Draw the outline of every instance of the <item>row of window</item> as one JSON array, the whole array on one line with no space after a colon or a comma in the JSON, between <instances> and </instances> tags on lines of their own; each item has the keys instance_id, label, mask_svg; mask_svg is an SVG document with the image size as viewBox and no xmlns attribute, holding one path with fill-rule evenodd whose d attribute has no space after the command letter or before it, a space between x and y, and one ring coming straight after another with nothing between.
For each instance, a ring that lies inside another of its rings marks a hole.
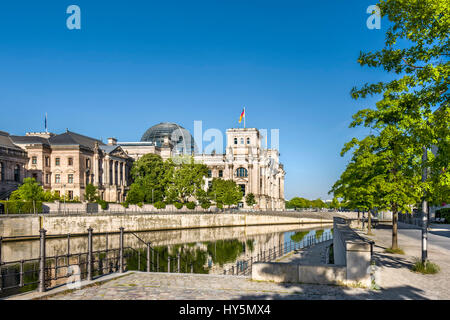
<instances>
[{"instance_id":1,"label":"row of window","mask_svg":"<svg viewBox=\"0 0 450 320\"><path fill-rule=\"evenodd\" d=\"M248 173L247 169L241 167L236 170L236 176L239 177L248 177ZM223 170L219 170L218 173L218 175L220 178L223 177ZM208 178L211 178L212 176L212 170L208 170Z\"/></svg>"},{"instance_id":2,"label":"row of window","mask_svg":"<svg viewBox=\"0 0 450 320\"><path fill-rule=\"evenodd\" d=\"M14 181L16 182L20 182L20 165L16 164L14 168ZM4 163L2 162L0 162L0 181L2 181L6 180L5 175L6 171L6 167Z\"/></svg>"},{"instance_id":3,"label":"row of window","mask_svg":"<svg viewBox=\"0 0 450 320\"><path fill-rule=\"evenodd\" d=\"M238 143L238 138L235 137L234 140L234 144L237 145ZM244 144L244 138L240 138L240 144ZM248 137L246 138L247 144L250 144L250 138Z\"/></svg>"},{"instance_id":4,"label":"row of window","mask_svg":"<svg viewBox=\"0 0 450 320\"><path fill-rule=\"evenodd\" d=\"M45 159L45 166L48 167L50 166L50 157L46 156ZM37 156L32 156L31 161L31 162L33 165L37 165ZM61 158L57 157L55 159L55 164L56 166L60 166L61 162ZM67 160L67 165L72 166L73 164L73 158L71 157L70 156ZM84 161L86 161L86 167L89 168L90 166L90 159L88 158Z\"/></svg>"},{"instance_id":5,"label":"row of window","mask_svg":"<svg viewBox=\"0 0 450 320\"><path fill-rule=\"evenodd\" d=\"M221 178L223 177L223 170L219 170L218 173L218 177ZM211 178L212 176L212 170L208 170L208 177Z\"/></svg>"}]
</instances>

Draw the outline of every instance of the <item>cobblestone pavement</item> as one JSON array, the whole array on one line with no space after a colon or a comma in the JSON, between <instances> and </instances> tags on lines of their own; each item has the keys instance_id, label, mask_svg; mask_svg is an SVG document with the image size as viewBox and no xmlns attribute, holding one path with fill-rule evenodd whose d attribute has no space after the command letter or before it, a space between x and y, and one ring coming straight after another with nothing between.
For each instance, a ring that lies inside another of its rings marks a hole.
<instances>
[{"instance_id":1,"label":"cobblestone pavement","mask_svg":"<svg viewBox=\"0 0 450 320\"><path fill-rule=\"evenodd\" d=\"M442 270L436 275L424 275L412 272L410 269L414 262L415 257L419 258L421 253L420 230L400 224L399 233L399 246L405 251L405 255L387 254L383 250L391 244L392 231L390 226L381 226L373 230L374 235L368 237L375 240L374 259L379 269L377 280L380 290L372 290L339 286L303 284L287 284L252 281L247 277L215 275L152 273L137 272L93 287L88 287L68 293L51 296L46 299L69 299L94 300L109 299L113 300L160 299L174 300L179 299L216 299L220 300L227 299L235 300L240 299L297 299L306 300L387 299L391 300L406 299L450 299L450 251L448 247L450 238L435 234L429 234L429 259L439 265ZM314 251L322 252L320 246L316 246L307 251L293 255L287 260L303 259L309 257Z\"/></svg>"},{"instance_id":2,"label":"cobblestone pavement","mask_svg":"<svg viewBox=\"0 0 450 320\"><path fill-rule=\"evenodd\" d=\"M197 300L210 299L218 300L257 299L322 299L326 300L335 299L376 299L380 294L376 292L371 292L365 289L337 286L294 284L279 284L268 282L256 282L244 277L216 275L149 273L137 272L127 276L107 282L95 287L89 287L64 294L52 296L46 299L81 300L101 300L105 299L112 300L137 300L141 299L148 300L156 299L167 300L193 299Z\"/></svg>"},{"instance_id":3,"label":"cobblestone pavement","mask_svg":"<svg viewBox=\"0 0 450 320\"><path fill-rule=\"evenodd\" d=\"M380 268L378 284L384 289L387 299L450 299L450 239L446 236L429 233L428 244L428 257L430 261L438 264L441 270L439 273L432 275L424 275L410 271L415 259L421 258L421 230L399 222L398 242L399 246L405 251L404 255L384 253L384 249L391 246L392 240L392 228L389 226L381 226L372 230L374 236L366 236L363 232L362 235L375 241L374 252L374 259Z\"/></svg>"},{"instance_id":4,"label":"cobblestone pavement","mask_svg":"<svg viewBox=\"0 0 450 320\"><path fill-rule=\"evenodd\" d=\"M278 259L277 262L295 263L307 265L318 265L326 263L326 257L327 247L332 243L332 239L328 241L325 241L321 243L316 244L308 248L297 250Z\"/></svg>"}]
</instances>

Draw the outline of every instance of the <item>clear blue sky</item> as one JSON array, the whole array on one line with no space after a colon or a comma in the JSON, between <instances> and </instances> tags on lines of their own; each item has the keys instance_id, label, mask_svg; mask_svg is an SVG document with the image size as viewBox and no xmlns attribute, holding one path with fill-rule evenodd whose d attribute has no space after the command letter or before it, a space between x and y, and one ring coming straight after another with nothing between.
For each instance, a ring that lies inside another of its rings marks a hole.
<instances>
[{"instance_id":1,"label":"clear blue sky","mask_svg":"<svg viewBox=\"0 0 450 320\"><path fill-rule=\"evenodd\" d=\"M366 8L376 2L372 0L272 1L221 0L191 1L43 1L3 1L0 11L0 129L15 134L44 130L43 113L48 112L49 130L58 134L66 129L99 138L115 137L122 141L137 141L148 127L163 121L175 122L193 131L193 120L202 120L204 128L217 128L223 131L236 126L243 104L247 109L247 127L279 129L281 158L286 170L286 199L296 196L329 199L328 191L343 169L348 159L339 156L343 144L354 136L362 134L364 130L347 128L352 116L359 108L373 106L376 100L352 101L349 92L353 86L386 79L387 75L380 71L361 67L355 62L360 51L376 50L382 47L387 22L382 20L381 30L368 30ZM68 30L66 26L66 7L76 3L81 9L81 30Z\"/></svg>"}]
</instances>

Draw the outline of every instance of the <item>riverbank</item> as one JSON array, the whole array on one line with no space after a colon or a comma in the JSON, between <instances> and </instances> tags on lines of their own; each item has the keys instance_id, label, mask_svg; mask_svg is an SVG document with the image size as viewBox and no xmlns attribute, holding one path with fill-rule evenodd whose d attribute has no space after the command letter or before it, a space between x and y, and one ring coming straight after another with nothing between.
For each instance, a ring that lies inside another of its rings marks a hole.
<instances>
[{"instance_id":1,"label":"riverbank","mask_svg":"<svg viewBox=\"0 0 450 320\"><path fill-rule=\"evenodd\" d=\"M103 213L99 214L55 215L49 214L0 216L0 237L18 237L37 236L41 228L46 230L48 236L57 235L85 235L90 226L95 233L118 233L122 226L126 232L133 231L157 231L204 228L272 225L293 224L325 224L332 223L332 219L335 214L327 212L310 212L304 213L280 212L267 213L195 213L184 214L150 213L122 214L118 213L110 214ZM352 213L345 214L353 216Z\"/></svg>"}]
</instances>

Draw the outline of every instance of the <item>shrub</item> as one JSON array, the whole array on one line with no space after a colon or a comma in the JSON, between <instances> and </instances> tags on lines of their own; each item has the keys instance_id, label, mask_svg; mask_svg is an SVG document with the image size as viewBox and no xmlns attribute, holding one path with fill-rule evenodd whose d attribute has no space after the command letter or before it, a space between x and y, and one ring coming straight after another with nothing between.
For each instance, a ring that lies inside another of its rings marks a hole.
<instances>
[{"instance_id":1,"label":"shrub","mask_svg":"<svg viewBox=\"0 0 450 320\"><path fill-rule=\"evenodd\" d=\"M8 200L10 201L0 201L0 203L4 204L4 213L12 214L33 213L34 213L33 201ZM42 212L42 202L40 201L35 201L35 205L36 213Z\"/></svg>"},{"instance_id":2,"label":"shrub","mask_svg":"<svg viewBox=\"0 0 450 320\"><path fill-rule=\"evenodd\" d=\"M103 200L99 199L98 201L97 199L97 202L100 206L102 210L107 210L109 205L108 204L105 200Z\"/></svg>"},{"instance_id":3,"label":"shrub","mask_svg":"<svg viewBox=\"0 0 450 320\"><path fill-rule=\"evenodd\" d=\"M126 202L121 203L121 204L124 208L128 208L129 207L129 203L125 201Z\"/></svg>"},{"instance_id":4,"label":"shrub","mask_svg":"<svg viewBox=\"0 0 450 320\"><path fill-rule=\"evenodd\" d=\"M205 209L209 209L211 205L211 203L207 202L203 202L201 205L202 208Z\"/></svg>"},{"instance_id":5,"label":"shrub","mask_svg":"<svg viewBox=\"0 0 450 320\"><path fill-rule=\"evenodd\" d=\"M427 261L424 263L420 260L417 259L415 263L412 268L412 269L414 272L418 272L424 274L435 274L439 272L440 270L439 266L436 264L429 261Z\"/></svg>"},{"instance_id":6,"label":"shrub","mask_svg":"<svg viewBox=\"0 0 450 320\"><path fill-rule=\"evenodd\" d=\"M196 205L194 201L193 203L192 200L190 203L189 201L186 205L187 208L191 210L195 209Z\"/></svg>"},{"instance_id":7,"label":"shrub","mask_svg":"<svg viewBox=\"0 0 450 320\"><path fill-rule=\"evenodd\" d=\"M436 213L440 213L441 218L445 218L445 222L448 223L450 223L450 208L442 208L438 210L437 209Z\"/></svg>"},{"instance_id":8,"label":"shrub","mask_svg":"<svg viewBox=\"0 0 450 320\"><path fill-rule=\"evenodd\" d=\"M223 204L221 203L216 203L216 207L220 209L223 209Z\"/></svg>"},{"instance_id":9,"label":"shrub","mask_svg":"<svg viewBox=\"0 0 450 320\"><path fill-rule=\"evenodd\" d=\"M156 202L155 201L154 206L158 209L162 209L166 207L166 204L164 202L160 201Z\"/></svg>"},{"instance_id":10,"label":"shrub","mask_svg":"<svg viewBox=\"0 0 450 320\"><path fill-rule=\"evenodd\" d=\"M177 209L181 209L184 205L184 204L179 202L175 202L174 205Z\"/></svg>"},{"instance_id":11,"label":"shrub","mask_svg":"<svg viewBox=\"0 0 450 320\"><path fill-rule=\"evenodd\" d=\"M138 207L142 208L143 206L143 202L138 202L137 205Z\"/></svg>"}]
</instances>

